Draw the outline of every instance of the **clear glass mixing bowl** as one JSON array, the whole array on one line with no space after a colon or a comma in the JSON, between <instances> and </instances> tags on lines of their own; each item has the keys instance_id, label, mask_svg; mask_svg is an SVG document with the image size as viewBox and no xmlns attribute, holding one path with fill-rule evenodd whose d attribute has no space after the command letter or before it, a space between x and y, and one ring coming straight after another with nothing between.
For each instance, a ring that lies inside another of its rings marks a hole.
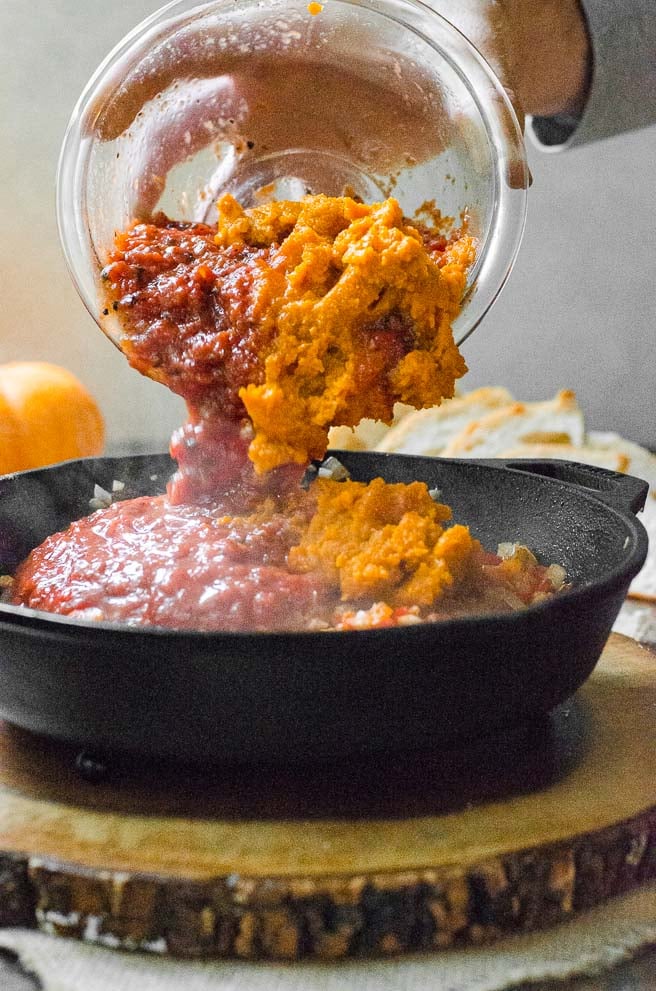
<instances>
[{"instance_id":1,"label":"clear glass mixing bowl","mask_svg":"<svg viewBox=\"0 0 656 991\"><path fill-rule=\"evenodd\" d=\"M505 283L518 249L524 224L528 175L521 129L505 91L483 57L449 22L417 0L326 0L321 8L304 0L175 0L136 27L107 57L87 85L73 113L62 147L57 184L58 221L65 255L79 293L98 324L116 342L121 331L112 313L102 317L98 282L116 232L161 210L173 219L214 222L216 195L230 191L246 206L272 198L298 198L307 192L358 196L370 203L394 194L408 217L435 218L435 207L458 227L464 218L480 244L462 312L453 328L461 343L477 325Z\"/></svg>"}]
</instances>

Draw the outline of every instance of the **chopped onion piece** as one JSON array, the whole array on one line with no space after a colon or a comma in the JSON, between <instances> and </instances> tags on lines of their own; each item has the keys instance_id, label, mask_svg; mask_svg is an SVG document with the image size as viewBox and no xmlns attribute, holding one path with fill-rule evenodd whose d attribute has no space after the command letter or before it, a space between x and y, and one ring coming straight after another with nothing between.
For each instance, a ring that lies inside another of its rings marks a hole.
<instances>
[{"instance_id":1,"label":"chopped onion piece","mask_svg":"<svg viewBox=\"0 0 656 991\"><path fill-rule=\"evenodd\" d=\"M97 607L89 607L73 610L68 614L69 618L85 620L96 622L103 621L105 617L101 609Z\"/></svg>"},{"instance_id":2,"label":"chopped onion piece","mask_svg":"<svg viewBox=\"0 0 656 991\"><path fill-rule=\"evenodd\" d=\"M97 484L94 484L94 498L102 502L106 503L106 505L111 505L112 499L112 494L105 489Z\"/></svg>"},{"instance_id":3,"label":"chopped onion piece","mask_svg":"<svg viewBox=\"0 0 656 991\"><path fill-rule=\"evenodd\" d=\"M407 626L421 624L423 622L420 616L416 614L412 613L407 613L399 616L397 622L399 626Z\"/></svg>"},{"instance_id":4,"label":"chopped onion piece","mask_svg":"<svg viewBox=\"0 0 656 991\"><path fill-rule=\"evenodd\" d=\"M344 481L349 479L350 475L347 469L336 457L330 455L318 469L318 476L324 478L329 478L335 481Z\"/></svg>"},{"instance_id":5,"label":"chopped onion piece","mask_svg":"<svg viewBox=\"0 0 656 991\"><path fill-rule=\"evenodd\" d=\"M329 623L319 618L314 618L309 622L308 626L308 630L314 631L329 630L331 629Z\"/></svg>"},{"instance_id":6,"label":"chopped onion piece","mask_svg":"<svg viewBox=\"0 0 656 991\"><path fill-rule=\"evenodd\" d=\"M525 607L526 603L508 587L500 587L499 594L500 599L514 611L520 610Z\"/></svg>"},{"instance_id":7,"label":"chopped onion piece","mask_svg":"<svg viewBox=\"0 0 656 991\"><path fill-rule=\"evenodd\" d=\"M91 510L105 509L108 508L112 505L112 494L98 484L94 484L94 497L90 499L88 504Z\"/></svg>"},{"instance_id":8,"label":"chopped onion piece","mask_svg":"<svg viewBox=\"0 0 656 991\"><path fill-rule=\"evenodd\" d=\"M555 591L561 589L565 583L566 579L566 571L561 565L553 564L546 569L546 576Z\"/></svg>"}]
</instances>

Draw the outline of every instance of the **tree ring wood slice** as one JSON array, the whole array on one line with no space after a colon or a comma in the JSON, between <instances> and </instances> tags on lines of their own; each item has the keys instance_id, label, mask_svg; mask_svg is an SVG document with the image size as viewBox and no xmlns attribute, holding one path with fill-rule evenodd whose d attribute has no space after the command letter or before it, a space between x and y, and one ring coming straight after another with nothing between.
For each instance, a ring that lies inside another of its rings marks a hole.
<instances>
[{"instance_id":1,"label":"tree ring wood slice","mask_svg":"<svg viewBox=\"0 0 656 991\"><path fill-rule=\"evenodd\" d=\"M150 951L185 957L266 959L337 958L404 953L476 944L510 933L546 927L656 877L656 652L613 634L593 675L575 697L542 722L452 751L378 757L307 769L144 766L126 759L111 761L109 778L93 785L75 773L75 750L5 725L0 726L0 925L26 925L112 947Z\"/></svg>"}]
</instances>

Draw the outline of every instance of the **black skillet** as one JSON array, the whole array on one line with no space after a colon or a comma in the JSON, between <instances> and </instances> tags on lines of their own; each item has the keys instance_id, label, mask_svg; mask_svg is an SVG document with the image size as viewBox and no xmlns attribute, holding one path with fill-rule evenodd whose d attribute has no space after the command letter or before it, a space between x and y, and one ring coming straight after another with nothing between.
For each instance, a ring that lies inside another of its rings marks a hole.
<instances>
[{"instance_id":1,"label":"black skillet","mask_svg":"<svg viewBox=\"0 0 656 991\"><path fill-rule=\"evenodd\" d=\"M193 633L86 623L4 605L0 606L0 717L28 729L103 751L123 751L196 760L247 761L299 761L370 751L392 751L448 744L534 719L570 696L590 674L601 653L629 585L646 557L647 535L634 515L644 504L648 485L634 478L567 462L464 461L337 451L353 478L365 481L379 474L389 481L424 480L490 550L502 541L518 541L532 548L543 563L558 562L566 567L572 590L523 612L372 631L291 633ZM167 455L90 459L0 478L0 565L7 572L37 543L88 511L95 483L110 491L114 478L127 484L120 497L161 492L173 466Z\"/></svg>"}]
</instances>

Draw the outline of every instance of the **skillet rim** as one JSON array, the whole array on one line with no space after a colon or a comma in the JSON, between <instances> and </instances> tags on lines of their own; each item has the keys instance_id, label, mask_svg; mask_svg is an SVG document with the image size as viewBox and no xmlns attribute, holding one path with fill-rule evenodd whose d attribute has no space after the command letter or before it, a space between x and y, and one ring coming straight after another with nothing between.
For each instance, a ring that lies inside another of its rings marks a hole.
<instances>
[{"instance_id":1,"label":"skillet rim","mask_svg":"<svg viewBox=\"0 0 656 991\"><path fill-rule=\"evenodd\" d=\"M623 525L632 544L627 557L601 578L573 588L519 611L505 614L487 613L424 622L415 625L354 630L282 630L209 631L133 625L115 622L91 621L0 602L0 630L30 629L62 639L84 633L94 640L109 633L120 638L146 637L159 639L188 640L205 643L215 640L227 645L231 641L242 643L250 639L271 639L278 641L330 638L361 637L410 639L423 631L461 627L465 630L493 622L501 628L516 626L517 617L544 613L554 609L562 602L585 602L590 595L607 593L620 584L629 584L643 565L648 552L648 536L645 527L634 512L609 504L603 497L603 493L576 483L512 467L513 459L449 459L385 452L384 459L424 461L477 465L485 470L496 471L524 477L529 473L537 484L565 489L601 509ZM166 456L165 452L72 459L49 466L9 474L0 478L0 483L85 463L158 458ZM380 452L368 452L329 450L326 456L372 454L380 456ZM576 462L562 462L585 469L589 466ZM632 476L624 476L639 481L645 481Z\"/></svg>"}]
</instances>

